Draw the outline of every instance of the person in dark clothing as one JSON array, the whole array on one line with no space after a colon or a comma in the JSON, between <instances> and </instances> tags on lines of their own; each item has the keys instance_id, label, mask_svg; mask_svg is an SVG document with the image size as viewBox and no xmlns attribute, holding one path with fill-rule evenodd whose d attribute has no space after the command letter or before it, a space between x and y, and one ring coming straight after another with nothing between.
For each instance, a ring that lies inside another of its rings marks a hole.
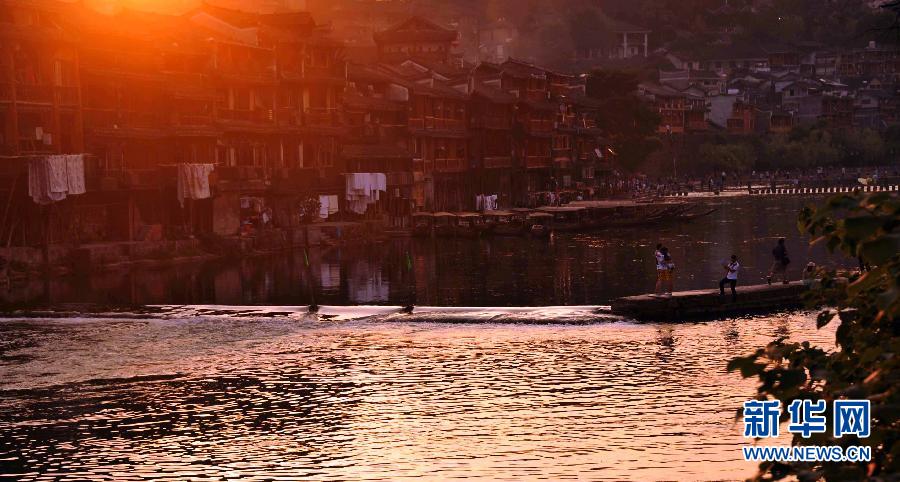
<instances>
[{"instance_id":1,"label":"person in dark clothing","mask_svg":"<svg viewBox=\"0 0 900 482\"><path fill-rule=\"evenodd\" d=\"M780 238L777 245L772 252L774 260L769 273L766 279L768 284L772 284L772 281L775 276L780 274L784 285L789 283L786 272L787 267L790 262L786 248L784 238Z\"/></svg>"},{"instance_id":2,"label":"person in dark clothing","mask_svg":"<svg viewBox=\"0 0 900 482\"><path fill-rule=\"evenodd\" d=\"M732 296L732 302L736 301L736 287L740 265L736 255L732 255L729 263L723 265L725 272L725 276L721 279L719 284L720 290L720 296L724 296L725 292L724 291L726 284L730 285Z\"/></svg>"}]
</instances>

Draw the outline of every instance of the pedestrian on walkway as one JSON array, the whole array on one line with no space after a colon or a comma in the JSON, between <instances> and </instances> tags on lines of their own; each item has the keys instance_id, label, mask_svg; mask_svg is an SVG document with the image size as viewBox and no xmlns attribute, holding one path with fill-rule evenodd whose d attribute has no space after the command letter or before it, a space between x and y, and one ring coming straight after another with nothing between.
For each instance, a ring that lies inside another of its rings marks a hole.
<instances>
[{"instance_id":1,"label":"pedestrian on walkway","mask_svg":"<svg viewBox=\"0 0 900 482\"><path fill-rule=\"evenodd\" d=\"M663 265L664 269L662 272L662 287L665 292L663 296L672 296L673 292L675 264L670 254L668 249L664 247L663 250Z\"/></svg>"},{"instance_id":2,"label":"pedestrian on walkway","mask_svg":"<svg viewBox=\"0 0 900 482\"><path fill-rule=\"evenodd\" d=\"M780 238L777 245L772 252L774 260L769 273L766 279L767 283L771 285L774 277L780 274L784 285L789 283L787 276L787 267L790 262L785 244L785 238Z\"/></svg>"},{"instance_id":3,"label":"pedestrian on walkway","mask_svg":"<svg viewBox=\"0 0 900 482\"><path fill-rule=\"evenodd\" d=\"M665 255L664 252L668 250L659 242L656 246L655 254L657 278L655 289L655 295L659 296L659 295L663 294L664 274L666 270L664 262Z\"/></svg>"},{"instance_id":4,"label":"pedestrian on walkway","mask_svg":"<svg viewBox=\"0 0 900 482\"><path fill-rule=\"evenodd\" d=\"M721 279L719 284L720 292L720 297L725 295L724 289L726 284L730 285L732 296L732 302L736 302L736 286L738 278L738 273L740 268L740 264L736 255L732 255L729 263L722 265L725 270L725 276Z\"/></svg>"}]
</instances>

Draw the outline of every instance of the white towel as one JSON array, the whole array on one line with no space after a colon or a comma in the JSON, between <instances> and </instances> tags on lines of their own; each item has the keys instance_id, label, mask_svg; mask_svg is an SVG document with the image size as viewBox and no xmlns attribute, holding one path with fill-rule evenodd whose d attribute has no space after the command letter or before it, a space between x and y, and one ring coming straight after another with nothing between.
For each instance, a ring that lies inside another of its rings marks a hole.
<instances>
[{"instance_id":1,"label":"white towel","mask_svg":"<svg viewBox=\"0 0 900 482\"><path fill-rule=\"evenodd\" d=\"M68 189L68 195L76 195L85 193L84 167L83 154L67 155L66 158L66 169Z\"/></svg>"},{"instance_id":2,"label":"white towel","mask_svg":"<svg viewBox=\"0 0 900 482\"><path fill-rule=\"evenodd\" d=\"M28 164L28 179L29 195L35 203L43 205L52 202L47 196L48 186L46 176L46 162L43 160L31 160Z\"/></svg>"},{"instance_id":3,"label":"white towel","mask_svg":"<svg viewBox=\"0 0 900 482\"><path fill-rule=\"evenodd\" d=\"M351 211L358 214L363 214L367 211L368 205L375 203L380 199L380 193L387 190L385 173L346 173L345 196L348 202L346 207Z\"/></svg>"},{"instance_id":4,"label":"white towel","mask_svg":"<svg viewBox=\"0 0 900 482\"><path fill-rule=\"evenodd\" d=\"M65 199L68 192L68 178L66 172L66 156L62 155L55 155L46 157L46 167L48 187L47 197L53 201L59 201Z\"/></svg>"},{"instance_id":5,"label":"white towel","mask_svg":"<svg viewBox=\"0 0 900 482\"><path fill-rule=\"evenodd\" d=\"M211 197L211 193L209 181L209 175L214 169L214 164L179 164L177 172L178 177L177 182L177 195L180 205L184 208L184 199L206 199Z\"/></svg>"},{"instance_id":6,"label":"white towel","mask_svg":"<svg viewBox=\"0 0 900 482\"><path fill-rule=\"evenodd\" d=\"M83 194L85 190L84 182L83 155L52 155L30 160L28 166L28 183L29 195L35 203L43 205L63 200L69 195Z\"/></svg>"}]
</instances>

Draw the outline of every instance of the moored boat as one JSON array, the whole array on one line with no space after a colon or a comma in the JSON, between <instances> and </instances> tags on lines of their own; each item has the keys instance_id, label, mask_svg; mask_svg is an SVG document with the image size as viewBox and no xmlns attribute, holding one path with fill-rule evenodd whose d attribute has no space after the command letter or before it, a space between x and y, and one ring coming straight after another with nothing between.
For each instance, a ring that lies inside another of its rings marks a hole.
<instances>
[{"instance_id":1,"label":"moored boat","mask_svg":"<svg viewBox=\"0 0 900 482\"><path fill-rule=\"evenodd\" d=\"M522 234L525 226L525 221L528 211L523 212L505 211L487 211L484 213L486 232L493 235L502 236L518 236Z\"/></svg>"},{"instance_id":2,"label":"moored boat","mask_svg":"<svg viewBox=\"0 0 900 482\"><path fill-rule=\"evenodd\" d=\"M539 238L545 238L549 237L554 228L553 223L554 219L554 215L544 212L533 212L527 215L527 219L528 231L531 236Z\"/></svg>"},{"instance_id":3,"label":"moored boat","mask_svg":"<svg viewBox=\"0 0 900 482\"><path fill-rule=\"evenodd\" d=\"M486 229L486 226L483 217L477 213L471 212L454 213L455 229L455 235L459 237L467 237L472 238L480 236L482 232Z\"/></svg>"},{"instance_id":4,"label":"moored boat","mask_svg":"<svg viewBox=\"0 0 900 482\"><path fill-rule=\"evenodd\" d=\"M579 231L586 227L583 221L583 216L586 212L586 208L579 206L562 206L558 207L541 207L537 211L551 215L553 219L552 226L554 231Z\"/></svg>"}]
</instances>

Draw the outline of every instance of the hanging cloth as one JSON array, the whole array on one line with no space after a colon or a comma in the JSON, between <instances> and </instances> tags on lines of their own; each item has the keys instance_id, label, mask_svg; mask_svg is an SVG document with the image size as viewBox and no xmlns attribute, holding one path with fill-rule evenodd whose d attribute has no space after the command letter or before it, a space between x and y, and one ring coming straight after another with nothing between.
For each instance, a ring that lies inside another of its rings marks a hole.
<instances>
[{"instance_id":1,"label":"hanging cloth","mask_svg":"<svg viewBox=\"0 0 900 482\"><path fill-rule=\"evenodd\" d=\"M29 195L35 203L43 205L63 200L69 195L83 194L85 190L84 183L83 155L52 155L43 157L31 159L28 164L28 183Z\"/></svg>"},{"instance_id":2,"label":"hanging cloth","mask_svg":"<svg viewBox=\"0 0 900 482\"><path fill-rule=\"evenodd\" d=\"M211 193L209 181L209 175L214 169L214 164L179 164L177 172L178 173L177 186L177 197L180 205L183 209L185 199L206 199L211 197Z\"/></svg>"},{"instance_id":3,"label":"hanging cloth","mask_svg":"<svg viewBox=\"0 0 900 482\"><path fill-rule=\"evenodd\" d=\"M74 195L82 194L86 193L84 175L84 158L83 154L65 155L67 181L68 187L68 195Z\"/></svg>"}]
</instances>

